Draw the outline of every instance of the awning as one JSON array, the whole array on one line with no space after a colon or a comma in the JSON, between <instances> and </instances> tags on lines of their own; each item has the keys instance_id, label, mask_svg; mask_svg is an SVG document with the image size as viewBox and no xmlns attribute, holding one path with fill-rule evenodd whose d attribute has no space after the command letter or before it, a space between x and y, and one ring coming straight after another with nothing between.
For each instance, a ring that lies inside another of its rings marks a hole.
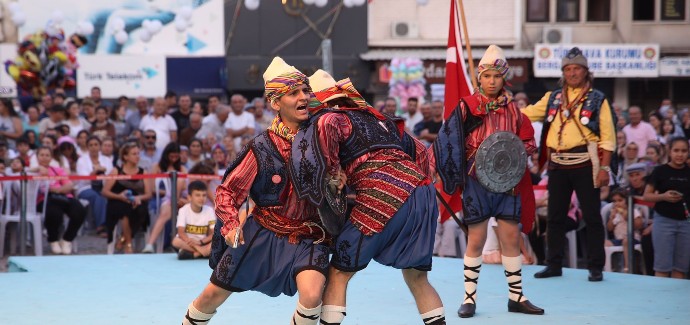
<instances>
[{"instance_id":1,"label":"awning","mask_svg":"<svg viewBox=\"0 0 690 325\"><path fill-rule=\"evenodd\" d=\"M376 49L372 49L359 55L361 59L367 61L387 61L396 58L408 57L417 58L424 60L446 60L446 48L380 48ZM530 50L503 49L506 59L525 59L534 57L534 52ZM480 60L486 49L482 48L472 48L472 55L474 60ZM464 51L463 51L466 59L468 54Z\"/></svg>"}]
</instances>

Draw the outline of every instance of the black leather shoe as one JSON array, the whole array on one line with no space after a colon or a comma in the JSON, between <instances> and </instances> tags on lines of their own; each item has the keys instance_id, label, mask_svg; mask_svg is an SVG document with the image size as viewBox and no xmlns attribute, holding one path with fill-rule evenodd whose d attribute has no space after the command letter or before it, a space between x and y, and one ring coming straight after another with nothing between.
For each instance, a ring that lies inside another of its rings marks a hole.
<instances>
[{"instance_id":1,"label":"black leather shoe","mask_svg":"<svg viewBox=\"0 0 690 325\"><path fill-rule=\"evenodd\" d=\"M508 311L511 312L538 315L544 315L544 309L538 307L532 304L529 300L525 300L521 302L517 302L509 299L508 302Z\"/></svg>"},{"instance_id":2,"label":"black leather shoe","mask_svg":"<svg viewBox=\"0 0 690 325\"><path fill-rule=\"evenodd\" d=\"M603 280L603 275L602 270L596 269L590 269L589 272L588 280L592 282L598 282Z\"/></svg>"},{"instance_id":3,"label":"black leather shoe","mask_svg":"<svg viewBox=\"0 0 690 325\"><path fill-rule=\"evenodd\" d=\"M547 278L551 277L562 276L562 270L560 267L550 266L545 267L543 270L536 273L534 275L535 278Z\"/></svg>"},{"instance_id":4,"label":"black leather shoe","mask_svg":"<svg viewBox=\"0 0 690 325\"><path fill-rule=\"evenodd\" d=\"M462 318L469 318L474 316L476 309L476 304L468 303L463 303L459 309L458 312L458 316Z\"/></svg>"}]
</instances>

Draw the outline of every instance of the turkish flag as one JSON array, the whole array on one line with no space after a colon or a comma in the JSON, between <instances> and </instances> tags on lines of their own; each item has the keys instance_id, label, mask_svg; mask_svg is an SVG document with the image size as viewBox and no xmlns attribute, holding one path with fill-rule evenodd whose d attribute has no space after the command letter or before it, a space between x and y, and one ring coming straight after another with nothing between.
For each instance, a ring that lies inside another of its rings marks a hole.
<instances>
[{"instance_id":1,"label":"turkish flag","mask_svg":"<svg viewBox=\"0 0 690 325\"><path fill-rule=\"evenodd\" d=\"M460 26L458 26L459 18L458 8L456 6L456 0L450 0L450 13L449 32L447 46L445 85L445 95L444 99L445 105L444 118L448 117L456 106L461 98L472 94L471 82L467 72L463 53Z\"/></svg>"},{"instance_id":2,"label":"turkish flag","mask_svg":"<svg viewBox=\"0 0 690 325\"><path fill-rule=\"evenodd\" d=\"M458 9L456 6L456 0L450 0L450 13L449 30L447 48L445 85L444 110L444 119L448 117L456 106L461 98L472 94L471 82L468 76L463 53L460 29L458 22L460 21ZM441 189L439 189L442 197L455 212L462 210L461 191L457 191L452 195L447 194ZM441 217L442 223L452 216L446 209L444 205L440 205Z\"/></svg>"}]
</instances>

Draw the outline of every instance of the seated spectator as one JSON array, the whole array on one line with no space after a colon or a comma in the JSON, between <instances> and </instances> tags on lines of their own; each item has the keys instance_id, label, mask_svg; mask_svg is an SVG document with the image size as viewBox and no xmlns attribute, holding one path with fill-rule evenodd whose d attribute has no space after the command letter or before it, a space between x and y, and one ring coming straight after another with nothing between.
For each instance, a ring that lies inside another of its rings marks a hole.
<instances>
[{"instance_id":1,"label":"seated spectator","mask_svg":"<svg viewBox=\"0 0 690 325\"><path fill-rule=\"evenodd\" d=\"M112 161L113 166L120 165L117 160L118 158L115 151L115 146L114 141L113 139L108 137L108 138L102 140L101 145L101 154L105 157L110 161Z\"/></svg>"},{"instance_id":2,"label":"seated spectator","mask_svg":"<svg viewBox=\"0 0 690 325\"><path fill-rule=\"evenodd\" d=\"M225 172L226 168L227 168L229 163L235 157L229 157L228 152L224 146L220 144L216 144L211 151L213 163L218 175L222 176Z\"/></svg>"},{"instance_id":3,"label":"seated spectator","mask_svg":"<svg viewBox=\"0 0 690 325\"><path fill-rule=\"evenodd\" d=\"M47 192L42 192L37 201L37 210L43 212L43 201L47 199L45 210L45 220L44 225L47 231L49 245L53 254L71 254L72 250L72 243L84 221L85 213L84 209L80 202L73 197L72 192L74 186L72 182L68 180L51 181ZM30 168L28 172L37 173L42 176L65 176L67 175L62 168L49 166L53 159L52 150L47 147L42 147L37 150L38 167ZM63 215L67 215L69 221L61 240L59 234L59 228L63 225Z\"/></svg>"},{"instance_id":4,"label":"seated spectator","mask_svg":"<svg viewBox=\"0 0 690 325\"><path fill-rule=\"evenodd\" d=\"M109 122L113 125L114 131L114 138L117 145L120 145L125 142L129 134L128 127L126 123L125 116L127 112L126 106L115 106L111 111L109 118L110 118Z\"/></svg>"},{"instance_id":5,"label":"seated spectator","mask_svg":"<svg viewBox=\"0 0 690 325\"><path fill-rule=\"evenodd\" d=\"M97 136L103 141L107 137L114 139L116 138L116 133L114 125L108 120L108 112L106 107L100 106L96 108L95 121L92 125L89 131L91 135Z\"/></svg>"},{"instance_id":6,"label":"seated spectator","mask_svg":"<svg viewBox=\"0 0 690 325\"><path fill-rule=\"evenodd\" d=\"M405 128L407 132L412 132L415 125L423 120L423 115L420 113L418 113L418 103L419 101L417 97L410 97L407 101L407 105L406 110L408 111L404 113L400 116L405 120Z\"/></svg>"},{"instance_id":7,"label":"seated spectator","mask_svg":"<svg viewBox=\"0 0 690 325\"><path fill-rule=\"evenodd\" d=\"M7 98L0 98L0 137L4 137L7 141L10 148L15 148L15 140L19 138L23 133L23 128L22 121L18 114L15 110L11 100Z\"/></svg>"},{"instance_id":8,"label":"seated spectator","mask_svg":"<svg viewBox=\"0 0 690 325\"><path fill-rule=\"evenodd\" d=\"M200 181L192 181L188 187L189 203L186 204L179 210L177 218L177 236L172 240L172 245L179 250L178 256L179 260L192 258L207 257L210 255L211 245L216 217L213 209L205 204L207 197L207 185Z\"/></svg>"},{"instance_id":9,"label":"seated spectator","mask_svg":"<svg viewBox=\"0 0 690 325\"><path fill-rule=\"evenodd\" d=\"M190 141L189 148L188 158L186 166L188 170L192 169L195 165L204 160L203 151L203 146L202 141L196 138L194 138Z\"/></svg>"},{"instance_id":10,"label":"seated spectator","mask_svg":"<svg viewBox=\"0 0 690 325\"><path fill-rule=\"evenodd\" d=\"M5 139L0 137L0 161L7 165L11 159L16 157L17 153L13 150L9 148L8 144Z\"/></svg>"},{"instance_id":11,"label":"seated spectator","mask_svg":"<svg viewBox=\"0 0 690 325\"><path fill-rule=\"evenodd\" d=\"M68 163L64 168L69 168L69 174L73 174L76 173L76 165L79 158L74 144L74 140L68 136L64 136L58 139L58 145L57 149L62 157L66 159Z\"/></svg>"},{"instance_id":12,"label":"seated spectator","mask_svg":"<svg viewBox=\"0 0 690 325\"><path fill-rule=\"evenodd\" d=\"M645 275L654 275L654 253L652 241L653 217L653 213L650 212L651 208L647 207L642 208L648 210L647 219L641 234L641 246L644 258ZM645 189L648 170L647 164L639 163L628 166L628 167L625 171L629 176L629 185L628 189L630 193L636 199L642 200Z\"/></svg>"},{"instance_id":13,"label":"seated spectator","mask_svg":"<svg viewBox=\"0 0 690 325\"><path fill-rule=\"evenodd\" d=\"M119 251L129 254L133 253L132 240L136 233L143 230L148 222L148 201L151 197L152 190L150 187L150 183L143 180L106 180L103 186L102 195L108 199L107 205L106 224L108 235L108 243L113 242L113 232L117 223L120 222L120 226L122 235L116 242L115 248ZM144 174L144 170L138 167L139 159L139 148L133 143L125 143L120 150L120 157L122 160L122 166L117 166L111 171L110 175L140 175Z\"/></svg>"},{"instance_id":14,"label":"seated spectator","mask_svg":"<svg viewBox=\"0 0 690 325\"><path fill-rule=\"evenodd\" d=\"M171 219L171 193L159 189L159 185L153 179L149 179L150 186L155 191L163 192L158 217L152 229L147 243L141 253L153 253L154 249L153 245L165 227L165 224ZM154 165L151 170L151 174L168 173L174 171L186 174L188 170L182 164L180 160L180 146L176 143L169 143L162 152L160 162ZM183 190L177 191L177 208L187 203L186 199L182 198ZM185 189L185 179L179 178L177 184L177 189Z\"/></svg>"},{"instance_id":15,"label":"seated spectator","mask_svg":"<svg viewBox=\"0 0 690 325\"><path fill-rule=\"evenodd\" d=\"M33 135L33 139L31 139L30 145L32 145L32 149L36 149L39 144L38 138L37 136L40 132L39 126L40 120L40 113L37 107L33 106L28 106L26 113L26 118L22 126L24 131L24 135L27 135L27 132L32 131Z\"/></svg>"},{"instance_id":16,"label":"seated spectator","mask_svg":"<svg viewBox=\"0 0 690 325\"><path fill-rule=\"evenodd\" d=\"M195 136L202 126L202 115L195 113L191 113L189 116L189 125L185 128L180 131L180 139L179 143L182 145L188 146L190 142Z\"/></svg>"},{"instance_id":17,"label":"seated spectator","mask_svg":"<svg viewBox=\"0 0 690 325\"><path fill-rule=\"evenodd\" d=\"M489 264L500 264L502 263L500 243L498 239L497 231L498 224L495 218L493 217L489 219L488 226L487 237L484 248L482 253L483 257L483 262ZM523 264L536 264L536 256L530 246L526 235L520 232L520 239L519 237L521 255Z\"/></svg>"},{"instance_id":18,"label":"seated spectator","mask_svg":"<svg viewBox=\"0 0 690 325\"><path fill-rule=\"evenodd\" d=\"M88 154L87 141L90 135L88 131L86 130L80 130L75 138L76 140L76 147L77 153L80 157Z\"/></svg>"},{"instance_id":19,"label":"seated spectator","mask_svg":"<svg viewBox=\"0 0 690 325\"><path fill-rule=\"evenodd\" d=\"M215 197L216 189L220 184L220 177L214 180L201 180L206 184L207 188L207 195L208 199L205 204L213 208L215 207ZM189 172L190 175L216 175L214 169L205 162L200 162L190 169Z\"/></svg>"},{"instance_id":20,"label":"seated spectator","mask_svg":"<svg viewBox=\"0 0 690 325\"><path fill-rule=\"evenodd\" d=\"M44 119L39 122L39 134L45 133L48 129L52 129L64 123L65 119L65 108L61 105L55 105L50 108L48 115L48 118Z\"/></svg>"},{"instance_id":21,"label":"seated spectator","mask_svg":"<svg viewBox=\"0 0 690 325\"><path fill-rule=\"evenodd\" d=\"M33 150L31 150L28 138L21 136L16 142L17 158L21 159L23 165L27 167L30 163L31 156L35 155L34 154Z\"/></svg>"},{"instance_id":22,"label":"seated spectator","mask_svg":"<svg viewBox=\"0 0 690 325\"><path fill-rule=\"evenodd\" d=\"M90 123L80 115L80 109L79 104L75 101L69 101L66 106L66 112L67 118L64 123L70 127L70 131L69 135L73 138L78 138L79 134L83 131L88 131L91 127Z\"/></svg>"},{"instance_id":23,"label":"seated spectator","mask_svg":"<svg viewBox=\"0 0 690 325\"><path fill-rule=\"evenodd\" d=\"M627 231L628 225L628 191L622 188L618 188L611 193L611 198L613 205L610 211L606 225L608 231L613 233L613 238L606 241L604 246L623 246L624 264L623 272L628 272L629 265L628 256L628 235ZM639 244L641 237L640 231L643 227L643 218L639 209L635 207L633 213L634 244Z\"/></svg>"},{"instance_id":24,"label":"seated spectator","mask_svg":"<svg viewBox=\"0 0 690 325\"><path fill-rule=\"evenodd\" d=\"M41 139L42 146L50 148L53 152L52 157L54 157L50 163L51 166L56 167L60 167L64 169L64 166L69 166L69 163L66 158L61 155L61 153L59 157L55 157L56 150L55 149L57 146L57 138L51 135L46 135ZM37 155L35 154L30 157L30 162L29 167L33 168L38 166L38 162Z\"/></svg>"},{"instance_id":25,"label":"seated spectator","mask_svg":"<svg viewBox=\"0 0 690 325\"><path fill-rule=\"evenodd\" d=\"M239 152L243 145L254 136L255 121L254 116L250 113L243 110L247 101L245 97L239 94L236 94L231 97L231 111L224 125L228 135L234 139L234 151Z\"/></svg>"},{"instance_id":26,"label":"seated spectator","mask_svg":"<svg viewBox=\"0 0 690 325\"><path fill-rule=\"evenodd\" d=\"M167 114L168 108L165 99L158 97L153 100L153 109L151 113L143 117L138 128L145 131L148 130L153 130L156 134L156 148L164 148L169 143L177 141L177 125L175 121L171 116Z\"/></svg>"},{"instance_id":27,"label":"seated spectator","mask_svg":"<svg viewBox=\"0 0 690 325\"><path fill-rule=\"evenodd\" d=\"M149 129L149 130L144 131L143 135L142 150L141 154L140 167L147 171L151 171L153 167L160 159L161 155L161 151L156 147L157 139L157 133L153 130Z\"/></svg>"},{"instance_id":28,"label":"seated spectator","mask_svg":"<svg viewBox=\"0 0 690 325\"><path fill-rule=\"evenodd\" d=\"M106 224L107 199L101 195L103 185L103 181L97 180L91 181L81 181L77 183L77 198L88 200L93 216L97 234L102 237L107 238ZM90 136L87 141L88 150L87 154L79 158L77 162L76 174L83 176L92 176L110 174L113 167L112 161L101 153L101 140L95 136Z\"/></svg>"},{"instance_id":29,"label":"seated spectator","mask_svg":"<svg viewBox=\"0 0 690 325\"><path fill-rule=\"evenodd\" d=\"M195 137L201 139L205 139L209 135L213 134L216 139L220 139L227 134L224 125L228 118L230 110L229 106L223 105L217 105L219 106L215 109L215 113L210 114L202 119L202 126L200 130L196 133Z\"/></svg>"}]
</instances>

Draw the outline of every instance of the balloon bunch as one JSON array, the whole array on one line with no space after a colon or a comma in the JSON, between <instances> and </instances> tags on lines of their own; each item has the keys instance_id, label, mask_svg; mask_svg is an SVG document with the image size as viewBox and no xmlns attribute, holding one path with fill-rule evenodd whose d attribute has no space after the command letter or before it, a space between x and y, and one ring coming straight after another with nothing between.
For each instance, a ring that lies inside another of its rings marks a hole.
<instances>
[{"instance_id":1,"label":"balloon bunch","mask_svg":"<svg viewBox=\"0 0 690 325\"><path fill-rule=\"evenodd\" d=\"M404 110L407 103L408 98L415 97L421 100L426 94L423 63L420 59L414 58L393 58L389 66L391 74L391 78L389 82L389 96L399 98Z\"/></svg>"},{"instance_id":2,"label":"balloon bunch","mask_svg":"<svg viewBox=\"0 0 690 325\"><path fill-rule=\"evenodd\" d=\"M39 97L45 94L48 90L58 87L66 89L71 89L75 87L76 83L73 77L74 71L78 66L77 59L77 50L87 42L86 36L93 33L94 27L90 22L80 22L77 26L75 33L66 38L63 30L60 26L63 20L62 12L55 10L44 29L28 35L18 44L17 58L3 62L6 70L15 81L19 88L28 92L35 97Z\"/></svg>"}]
</instances>

